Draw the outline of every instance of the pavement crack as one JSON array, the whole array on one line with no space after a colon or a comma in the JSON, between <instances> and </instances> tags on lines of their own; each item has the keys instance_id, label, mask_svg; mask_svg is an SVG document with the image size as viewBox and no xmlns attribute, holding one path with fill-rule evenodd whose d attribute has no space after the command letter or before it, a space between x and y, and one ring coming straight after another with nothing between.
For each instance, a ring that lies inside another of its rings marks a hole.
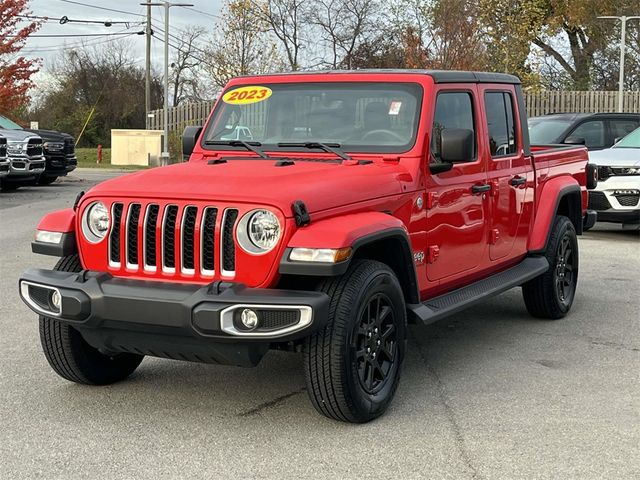
<instances>
[{"instance_id":1,"label":"pavement crack","mask_svg":"<svg viewBox=\"0 0 640 480\"><path fill-rule=\"evenodd\" d=\"M445 386L436 370L429 364L421 346L416 339L419 355L426 367L427 372L432 378L436 385L438 394L444 408L446 417L450 425L454 435L455 443L458 449L461 458L471 473L471 478L480 480L482 477L473 463L470 455L466 447L461 428L457 420L456 415L452 406Z\"/></svg>"},{"instance_id":2,"label":"pavement crack","mask_svg":"<svg viewBox=\"0 0 640 480\"><path fill-rule=\"evenodd\" d=\"M275 398L271 400L262 403L250 409L244 411L237 414L238 417L248 417L260 414L264 411L270 409L288 399L305 391L305 387L295 391Z\"/></svg>"}]
</instances>

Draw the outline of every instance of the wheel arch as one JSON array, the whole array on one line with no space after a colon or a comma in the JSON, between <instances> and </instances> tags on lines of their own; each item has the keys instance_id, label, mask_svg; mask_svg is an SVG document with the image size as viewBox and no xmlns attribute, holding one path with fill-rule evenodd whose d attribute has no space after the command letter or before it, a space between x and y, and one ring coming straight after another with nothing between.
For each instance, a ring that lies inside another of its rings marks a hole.
<instances>
[{"instance_id":1,"label":"wheel arch","mask_svg":"<svg viewBox=\"0 0 640 480\"><path fill-rule=\"evenodd\" d=\"M554 220L559 214L568 217L572 223L578 235L582 235L583 227L582 188L572 177L560 177L547 182L543 188L538 202L536 215L530 237L529 250L532 254L546 251Z\"/></svg>"},{"instance_id":2,"label":"wheel arch","mask_svg":"<svg viewBox=\"0 0 640 480\"><path fill-rule=\"evenodd\" d=\"M280 262L279 274L289 277L318 277L337 276L345 273L354 259L365 259L376 260L386 264L393 270L401 285L406 303L419 303L417 276L409 236L403 223L397 218L382 212L366 212L358 214L352 214L319 221L299 229L290 240ZM295 247L314 248L337 248L352 247L352 254L347 260L334 264L322 264L310 262L294 262L289 260L290 251Z\"/></svg>"}]
</instances>

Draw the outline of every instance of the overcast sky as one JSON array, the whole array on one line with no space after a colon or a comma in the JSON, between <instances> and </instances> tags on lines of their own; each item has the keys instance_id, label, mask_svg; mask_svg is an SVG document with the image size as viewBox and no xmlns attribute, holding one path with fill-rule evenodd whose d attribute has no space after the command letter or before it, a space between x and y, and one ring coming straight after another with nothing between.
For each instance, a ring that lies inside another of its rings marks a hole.
<instances>
[{"instance_id":1,"label":"overcast sky","mask_svg":"<svg viewBox=\"0 0 640 480\"><path fill-rule=\"evenodd\" d=\"M58 21L50 20L43 24L42 28L26 41L26 45L22 53L27 58L37 57L43 59L43 75L38 75L40 82L46 78L46 70L59 55L63 49L76 47L84 40L87 45L96 44L108 45L117 36L103 37L96 36L57 38L38 38L37 35L83 35L136 32L145 29L139 22L146 22L146 7L139 4L144 0L73 0L73 4L61 0L31 0L30 5L33 15L50 17L58 19L65 16L72 20L124 21L132 22L128 25L117 24L109 27L97 24L82 24L71 22L61 25ZM179 35L179 30L188 30L191 26L200 25L212 31L216 21L214 17L220 14L221 0L173 0L174 2L191 3L200 13L190 9L175 7L170 10L170 34ZM145 37L132 35L127 38L134 48L131 54L144 65ZM160 71L163 67L163 42L154 39L152 57L154 68ZM153 23L164 29L164 7L152 7ZM103 10L91 6L119 10L125 13ZM158 30L155 35L163 37Z\"/></svg>"}]
</instances>

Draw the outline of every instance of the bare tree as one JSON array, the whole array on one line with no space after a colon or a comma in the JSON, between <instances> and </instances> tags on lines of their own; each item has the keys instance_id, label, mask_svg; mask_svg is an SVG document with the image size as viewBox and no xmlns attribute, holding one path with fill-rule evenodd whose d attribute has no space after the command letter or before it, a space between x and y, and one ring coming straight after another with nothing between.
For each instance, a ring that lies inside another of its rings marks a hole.
<instances>
[{"instance_id":1,"label":"bare tree","mask_svg":"<svg viewBox=\"0 0 640 480\"><path fill-rule=\"evenodd\" d=\"M253 0L256 10L260 13L260 17L268 25L268 29L272 32L279 41L284 51L289 68L293 71L300 70L300 55L303 43L302 33L306 24L304 19L307 15L307 8L304 6L310 2L303 0Z\"/></svg>"},{"instance_id":2,"label":"bare tree","mask_svg":"<svg viewBox=\"0 0 640 480\"><path fill-rule=\"evenodd\" d=\"M277 53L277 49L268 32L268 26L256 10L256 4L251 0L228 0L223 9L222 24L212 40L213 47L208 51L209 62L204 68L217 86L223 87L230 78L243 75L268 73L280 68L282 63Z\"/></svg>"},{"instance_id":3,"label":"bare tree","mask_svg":"<svg viewBox=\"0 0 640 480\"><path fill-rule=\"evenodd\" d=\"M319 28L324 45L330 53L330 57L326 63L332 68L352 68L354 53L359 45L365 41L373 26L375 12L377 4L377 0L316 0L313 10L312 22Z\"/></svg>"},{"instance_id":4,"label":"bare tree","mask_svg":"<svg viewBox=\"0 0 640 480\"><path fill-rule=\"evenodd\" d=\"M198 56L202 55L202 50L196 46L198 42L205 32L204 28L198 27L188 31L184 31L180 36L174 59L171 65L170 78L172 90L172 95L173 105L176 106L185 101L191 101L201 99L200 85L203 84L198 79L200 70L201 62Z\"/></svg>"}]
</instances>

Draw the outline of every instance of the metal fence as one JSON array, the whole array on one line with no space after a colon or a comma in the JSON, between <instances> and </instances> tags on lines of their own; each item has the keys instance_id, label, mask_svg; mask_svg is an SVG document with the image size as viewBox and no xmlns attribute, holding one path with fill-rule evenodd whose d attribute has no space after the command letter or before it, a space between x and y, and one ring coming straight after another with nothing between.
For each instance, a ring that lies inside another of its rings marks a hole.
<instances>
[{"instance_id":1,"label":"metal fence","mask_svg":"<svg viewBox=\"0 0 640 480\"><path fill-rule=\"evenodd\" d=\"M598 112L616 112L618 103L618 92L614 91L542 91L540 92L525 92L525 105L529 116L536 116L560 112L579 112L583 113ZM215 102L211 101L203 101L183 104L169 109L169 130L181 132L187 125L203 125L207 118ZM624 112L640 113L640 91L624 92ZM150 111L151 116L147 120L147 129L163 130L163 109Z\"/></svg>"}]
</instances>

